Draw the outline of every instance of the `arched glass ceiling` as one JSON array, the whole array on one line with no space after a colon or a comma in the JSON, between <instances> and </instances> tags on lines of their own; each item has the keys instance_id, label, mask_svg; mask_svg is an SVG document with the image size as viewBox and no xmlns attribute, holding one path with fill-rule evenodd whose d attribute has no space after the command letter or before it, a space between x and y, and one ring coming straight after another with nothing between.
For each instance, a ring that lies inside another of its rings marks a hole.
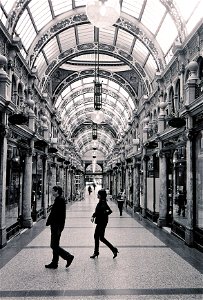
<instances>
[{"instance_id":1,"label":"arched glass ceiling","mask_svg":"<svg viewBox=\"0 0 203 300\"><path fill-rule=\"evenodd\" d=\"M105 131L104 129L100 129L97 134L97 141L96 139L97 145L97 149L99 150L106 155L113 150L114 144L115 146L115 141L110 134ZM77 151L82 155L86 153L85 152L93 148L92 137L92 130L90 129L86 129L85 131L76 138L74 139L74 143Z\"/></svg>"},{"instance_id":2,"label":"arched glass ceiling","mask_svg":"<svg viewBox=\"0 0 203 300\"><path fill-rule=\"evenodd\" d=\"M134 0L122 0L121 17L113 26L99 30L90 24L85 13L86 0L26 0L22 1L6 0L0 0L0 14L1 20L13 36L17 35L21 38L23 45L21 53L32 69L35 65L42 82L41 87L46 87L46 81L58 69L71 72L86 71L86 66L91 67L90 61L99 42L101 47L99 49L103 64L102 68L116 73L129 70L135 70L148 93L153 83L155 72L164 70L165 65L172 59L172 47L175 40L183 42L187 36L202 17L203 5L203 0ZM93 98L91 87L89 92L83 94L86 82L77 80L66 89L66 94L57 94L58 100L56 107L62 117L62 121L71 133L76 132L78 127L89 120ZM129 95L125 95L126 91L121 89L116 91L115 86L111 86L111 81L104 83L105 89L103 103L103 108L107 124L120 134L126 129L129 120L136 105ZM87 141L91 135L87 138L81 134L79 152L87 151ZM110 141L105 144L102 138L100 144L101 148L108 153L112 145Z\"/></svg>"},{"instance_id":3,"label":"arched glass ceiling","mask_svg":"<svg viewBox=\"0 0 203 300\"><path fill-rule=\"evenodd\" d=\"M88 80L80 80L76 81L68 86L61 94L56 100L55 105L57 112L61 119L64 128L72 135L73 132L78 125L84 122L91 123L91 115L94 110L94 87L93 85L94 77L89 77ZM115 131L118 135L118 138L127 128L127 124L132 118L133 112L135 108L135 105L132 99L126 91L120 86L112 80L100 77L102 84L102 110L105 116L104 123L111 124Z\"/></svg>"},{"instance_id":4,"label":"arched glass ceiling","mask_svg":"<svg viewBox=\"0 0 203 300\"><path fill-rule=\"evenodd\" d=\"M138 0L134 1L130 0L122 0L121 20L128 19L146 38L150 38L154 44L158 43L163 52L166 62L170 59L170 50L175 39L178 37L181 42L185 39L186 34L190 33L193 28L202 17L203 4L201 0L178 0L174 1L164 0ZM12 35L15 31L19 35L23 43L23 48L22 53L25 58L29 55L29 59L33 54L33 46L38 44L34 43L53 25L62 27L62 24L56 23L65 17L69 17L71 23L71 17L85 12L85 8L86 0L43 0L39 1L35 0L16 1L10 0L2 0L0 6L1 10L0 12L2 21L9 30ZM47 65L60 53L75 45L93 42L94 38L94 31L92 26L84 22L83 26L72 27L53 38L49 45L43 47L38 54L37 62L34 63L38 65L39 72L45 69ZM144 45L139 36L137 37L125 28L113 27L101 30L99 39L101 44L103 42L119 47L128 53L132 53L136 56L138 61L143 55L142 48L145 47L144 56L144 68L148 65L149 73L153 67L157 68L151 57L152 52L146 44Z\"/></svg>"}]
</instances>

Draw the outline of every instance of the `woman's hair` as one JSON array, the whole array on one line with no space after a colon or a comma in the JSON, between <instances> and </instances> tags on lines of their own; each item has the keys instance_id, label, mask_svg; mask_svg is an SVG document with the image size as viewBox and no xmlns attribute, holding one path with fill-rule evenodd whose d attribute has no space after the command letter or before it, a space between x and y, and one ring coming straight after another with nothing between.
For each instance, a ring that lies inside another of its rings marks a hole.
<instances>
[{"instance_id":1,"label":"woman's hair","mask_svg":"<svg viewBox=\"0 0 203 300\"><path fill-rule=\"evenodd\" d=\"M98 193L100 196L102 200L106 200L107 194L105 189L102 189L98 191Z\"/></svg>"},{"instance_id":2,"label":"woman's hair","mask_svg":"<svg viewBox=\"0 0 203 300\"><path fill-rule=\"evenodd\" d=\"M54 186L53 189L55 192L58 192L58 195L61 196L63 191L62 188L63 187L58 186Z\"/></svg>"}]
</instances>

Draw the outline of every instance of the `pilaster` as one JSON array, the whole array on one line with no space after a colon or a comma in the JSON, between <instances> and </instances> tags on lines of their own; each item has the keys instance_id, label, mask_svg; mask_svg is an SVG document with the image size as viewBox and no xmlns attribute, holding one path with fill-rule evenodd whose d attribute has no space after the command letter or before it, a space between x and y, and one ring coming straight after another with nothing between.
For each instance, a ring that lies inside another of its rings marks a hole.
<instances>
[{"instance_id":1,"label":"pilaster","mask_svg":"<svg viewBox=\"0 0 203 300\"><path fill-rule=\"evenodd\" d=\"M34 142L32 140L30 149L28 151L25 156L25 167L24 174L23 191L23 195L22 220L23 227L27 228L31 228L33 225L33 223L31 215L31 201L32 181L32 154L33 144Z\"/></svg>"},{"instance_id":2,"label":"pilaster","mask_svg":"<svg viewBox=\"0 0 203 300\"><path fill-rule=\"evenodd\" d=\"M158 227L162 227L166 225L167 207L167 174L166 161L165 152L164 154L161 150L159 157L159 161L160 177L160 186L159 205L159 217L157 223Z\"/></svg>"},{"instance_id":3,"label":"pilaster","mask_svg":"<svg viewBox=\"0 0 203 300\"><path fill-rule=\"evenodd\" d=\"M0 169L0 248L5 246L7 244L6 231L6 221L5 217L6 203L6 180L7 160L7 144L6 129L5 131L1 133L0 146L0 162L1 160ZM5 124L6 120L6 113L2 113L3 124Z\"/></svg>"}]
</instances>

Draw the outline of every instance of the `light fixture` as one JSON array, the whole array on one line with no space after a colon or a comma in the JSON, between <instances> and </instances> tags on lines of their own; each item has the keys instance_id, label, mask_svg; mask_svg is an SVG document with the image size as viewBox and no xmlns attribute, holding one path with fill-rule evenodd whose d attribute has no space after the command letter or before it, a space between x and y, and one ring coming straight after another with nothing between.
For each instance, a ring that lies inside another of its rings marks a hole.
<instances>
[{"instance_id":1,"label":"light fixture","mask_svg":"<svg viewBox=\"0 0 203 300\"><path fill-rule=\"evenodd\" d=\"M92 113L91 118L94 123L95 123L99 124L103 122L104 118L104 113L100 110L96 110Z\"/></svg>"},{"instance_id":2,"label":"light fixture","mask_svg":"<svg viewBox=\"0 0 203 300\"><path fill-rule=\"evenodd\" d=\"M110 26L112 26L117 21L120 16L120 1L118 0L87 0L86 7L86 13L89 20L93 25L99 28L104 28Z\"/></svg>"},{"instance_id":3,"label":"light fixture","mask_svg":"<svg viewBox=\"0 0 203 300\"><path fill-rule=\"evenodd\" d=\"M99 124L103 122L104 118L104 114L101 110L102 106L102 83L100 82L99 75L99 40L98 43L97 52L95 52L95 70L94 89L94 110L92 114L91 113L91 118L93 122Z\"/></svg>"},{"instance_id":4,"label":"light fixture","mask_svg":"<svg viewBox=\"0 0 203 300\"><path fill-rule=\"evenodd\" d=\"M98 124L94 123L92 125L92 139L95 140L97 139L97 125Z\"/></svg>"}]
</instances>

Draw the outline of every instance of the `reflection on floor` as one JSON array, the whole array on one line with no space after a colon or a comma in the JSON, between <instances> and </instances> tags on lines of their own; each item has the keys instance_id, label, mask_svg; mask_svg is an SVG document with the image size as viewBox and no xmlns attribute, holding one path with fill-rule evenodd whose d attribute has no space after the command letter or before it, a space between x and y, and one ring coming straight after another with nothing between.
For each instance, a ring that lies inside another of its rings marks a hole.
<instances>
[{"instance_id":1,"label":"reflection on floor","mask_svg":"<svg viewBox=\"0 0 203 300\"><path fill-rule=\"evenodd\" d=\"M188 247L180 240L145 220L133 218L124 212L121 218L116 204L109 200L108 202L113 211L109 219L109 223L106 232L106 236L120 251L115 260L110 250L104 245L100 243L100 256L94 260L89 258L94 249L94 232L95 224L91 223L90 219L97 203L97 189L89 195L86 190L84 200L75 202L67 205L67 214L66 225L61 238L61 246L71 252L76 258L68 269L65 268L65 262L61 259L57 270L45 269L44 265L51 261L50 236L50 229L44 225L47 220L42 220L8 243L6 247L0 250L1 283L0 300L9 299L68 299L115 300L148 299L152 300L163 299L203 299L203 278L201 272L203 268L203 254L197 250Z\"/></svg>"}]
</instances>

